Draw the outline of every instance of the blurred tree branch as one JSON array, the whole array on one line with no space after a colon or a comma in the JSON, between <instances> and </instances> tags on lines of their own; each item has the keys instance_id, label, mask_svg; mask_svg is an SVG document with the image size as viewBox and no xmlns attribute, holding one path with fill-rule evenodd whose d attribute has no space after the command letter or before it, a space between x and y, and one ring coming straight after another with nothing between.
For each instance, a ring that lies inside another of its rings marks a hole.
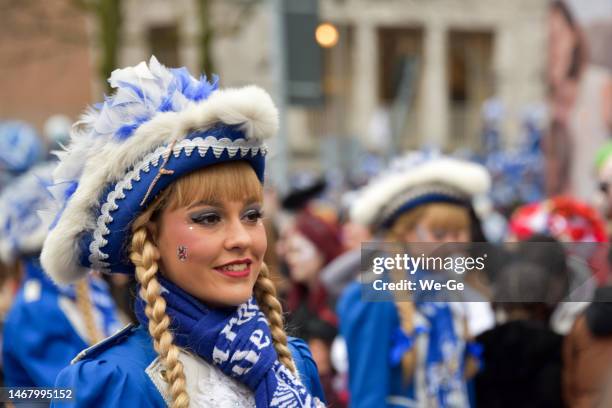
<instances>
[{"instance_id":1,"label":"blurred tree branch","mask_svg":"<svg viewBox=\"0 0 612 408\"><path fill-rule=\"evenodd\" d=\"M198 15L200 30L200 34L198 43L199 51L199 60L200 70L204 72L208 75L211 75L214 71L214 63L213 63L211 46L214 35L214 30L211 23L210 5L210 0L197 0Z\"/></svg>"},{"instance_id":2,"label":"blurred tree branch","mask_svg":"<svg viewBox=\"0 0 612 408\"><path fill-rule=\"evenodd\" d=\"M234 5L238 5L238 14L232 19L223 19L223 24L214 24L211 9L213 0L196 0L197 4L200 33L198 40L199 56L199 61L200 69L210 76L215 70L215 66L212 53L212 45L215 38L237 35L245 21L252 13L255 8L263 0L244 0L229 2L225 2Z\"/></svg>"},{"instance_id":3,"label":"blurred tree branch","mask_svg":"<svg viewBox=\"0 0 612 408\"><path fill-rule=\"evenodd\" d=\"M74 4L82 9L87 11L92 14L97 24L97 44L101 50L98 66L98 76L105 84L107 90L110 91L110 86L105 80L110 77L111 72L116 68L117 64L119 45L121 32L122 18L121 10L122 0L73 0Z\"/></svg>"}]
</instances>

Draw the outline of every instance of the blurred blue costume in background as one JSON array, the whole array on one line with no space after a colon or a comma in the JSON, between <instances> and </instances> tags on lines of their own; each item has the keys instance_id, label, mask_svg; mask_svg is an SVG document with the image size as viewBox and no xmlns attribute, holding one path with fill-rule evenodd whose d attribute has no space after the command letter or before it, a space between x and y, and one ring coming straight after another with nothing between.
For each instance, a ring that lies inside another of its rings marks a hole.
<instances>
[{"instance_id":1,"label":"blurred blue costume in background","mask_svg":"<svg viewBox=\"0 0 612 408\"><path fill-rule=\"evenodd\" d=\"M3 349L6 387L52 387L60 370L70 364L70 361L88 346L86 331L76 306L76 295L74 287L58 287L44 274L37 259L29 258L24 261L25 267L24 282L15 299L6 321L4 329L4 345ZM120 323L117 319L115 307L105 282L99 279L90 279L90 292L93 304L102 320L103 335L108 336L121 328Z\"/></svg>"},{"instance_id":2,"label":"blurred blue costume in background","mask_svg":"<svg viewBox=\"0 0 612 408\"><path fill-rule=\"evenodd\" d=\"M58 282L73 282L88 268L110 273L136 274L141 294L134 306L140 325L130 327L84 352L59 374L55 386L76 390L73 401L55 401L53 406L173 406L222 407L236 406L275 407L323 407L323 397L316 366L305 343L295 339L288 339L286 355L280 356L276 349L284 344L273 334L269 314L277 302L270 290L257 285L267 277L265 267L259 272L251 298L237 306L210 307L164 277L155 259L144 265L145 253L133 248L136 234L145 240L142 248L154 247L144 226L133 231L134 223L162 191L185 175L216 164L238 161L247 163L262 184L267 149L262 140L277 131L278 113L267 93L255 86L218 91L216 78L211 84L204 78L194 79L185 68L167 69L153 57L149 62L114 71L108 81L117 92L85 115L65 152L60 155L60 164L55 176L65 182L58 213L50 218L56 221L45 242L41 257L44 268ZM293 360L296 370L292 370L286 359Z\"/></svg>"},{"instance_id":3,"label":"blurred blue costume in background","mask_svg":"<svg viewBox=\"0 0 612 408\"><path fill-rule=\"evenodd\" d=\"M354 408L403 407L462 408L470 406L468 389L465 373L475 370L480 352L478 345L469 341L474 331L479 331L493 324L493 316L488 306L484 309L473 303L474 309L445 301L436 301L430 297L437 294L411 290L411 298L399 299L390 291L374 293L371 282L366 282L370 275L362 274L361 281L351 283L344 291L337 306L340 324L340 332L346 343L348 356L350 403ZM427 212L411 213L417 220L414 226L402 216L431 204L443 204L454 208L467 219L471 197L487 191L490 181L485 169L479 165L449 158L412 154L391 165L386 175L374 181L362 190L359 201L350 209L352 220L368 227L382 239L402 245L396 251L407 252L411 242L453 242L447 238L438 238L435 234L448 235L441 224L449 219L448 215L440 217L434 231L429 231L425 220L430 220ZM420 279L442 279L442 273L416 270L409 280L416 282ZM406 271L396 271L400 276L391 277L388 269L385 274L375 276L389 282L407 278ZM378 246L372 251L380 251L385 257L385 247ZM469 235L469 223L460 230Z\"/></svg>"},{"instance_id":4,"label":"blurred blue costume in background","mask_svg":"<svg viewBox=\"0 0 612 408\"><path fill-rule=\"evenodd\" d=\"M0 259L7 264L21 263L24 274L22 283L5 321L3 333L3 360L5 372L5 385L11 387L52 387L58 374L82 350L90 344L119 330L120 326L112 299L103 280L90 277L86 286L87 303L93 305L85 312L79 305L77 289L74 285L59 286L53 283L41 268L37 255L40 250L48 228L38 216L37 211L44 209L51 200L51 196L47 189L50 177L56 163L46 163L36 166L18 178L0 194ZM95 338L88 330L84 312L91 313L95 331Z\"/></svg>"},{"instance_id":5,"label":"blurred blue costume in background","mask_svg":"<svg viewBox=\"0 0 612 408\"><path fill-rule=\"evenodd\" d=\"M454 407L466 407L467 401L463 373L464 361L462 355L466 346L465 341L458 335L452 312L448 304L443 302L424 302L416 305L419 315L425 316L425 324L416 326L414 332L409 335L402 330L396 305L392 302L363 302L362 297L362 285L357 281L347 287L337 307L338 313L341 317L340 324L341 332L347 343L350 369L350 393L351 407L413 407L425 406ZM402 370L401 359L403 353L410 350L416 344L427 347L422 361L426 369L422 371L422 377L416 380L428 383L436 401L448 401L435 405L419 405L421 400L417 394L417 385L414 379L407 380ZM447 358L455 359L457 370L442 382L435 384L438 371L444 370ZM451 355L444 355L445 349L454 349ZM456 405L451 401L459 394ZM377 333L372 338L365 333Z\"/></svg>"}]
</instances>

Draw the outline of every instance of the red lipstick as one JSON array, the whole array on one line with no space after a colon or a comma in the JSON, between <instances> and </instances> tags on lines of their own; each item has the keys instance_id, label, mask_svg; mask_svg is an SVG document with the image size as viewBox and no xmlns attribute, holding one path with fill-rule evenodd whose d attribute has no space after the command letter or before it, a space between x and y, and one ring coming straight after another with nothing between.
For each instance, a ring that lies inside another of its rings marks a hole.
<instances>
[{"instance_id":1,"label":"red lipstick","mask_svg":"<svg viewBox=\"0 0 612 408\"><path fill-rule=\"evenodd\" d=\"M251 272L250 266L253 260L246 258L242 259L235 260L213 268L218 272L230 277L237 278L243 278L249 276Z\"/></svg>"}]
</instances>

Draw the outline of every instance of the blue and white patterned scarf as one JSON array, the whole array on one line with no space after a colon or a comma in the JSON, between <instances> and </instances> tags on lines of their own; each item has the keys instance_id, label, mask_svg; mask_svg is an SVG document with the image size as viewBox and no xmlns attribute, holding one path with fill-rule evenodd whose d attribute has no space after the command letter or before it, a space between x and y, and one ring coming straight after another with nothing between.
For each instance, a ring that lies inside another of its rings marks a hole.
<instances>
[{"instance_id":1,"label":"blue and white patterned scarf","mask_svg":"<svg viewBox=\"0 0 612 408\"><path fill-rule=\"evenodd\" d=\"M273 346L272 337L268 322L253 297L238 307L224 308L210 308L164 278L158 277L163 289L162 294L167 303L166 312L171 319L171 328L177 345L198 355L221 370L225 374L244 384L253 391L257 408L270 407L316 407L318 399L313 398L297 377L280 362ZM148 327L148 319L145 314L145 302L138 296L135 305L135 310L138 320L144 327Z\"/></svg>"},{"instance_id":2,"label":"blue and white patterned scarf","mask_svg":"<svg viewBox=\"0 0 612 408\"><path fill-rule=\"evenodd\" d=\"M423 325L416 326L413 333L405 333L402 328L398 326L392 336L392 345L389 355L391 365L396 366L400 364L402 356L415 345L418 337L422 336L426 337L426 349L419 352L424 355L416 369L424 374L415 376L415 392L420 403L428 407L448 408L469 406L466 383L463 374L465 363L465 342L456 331L453 313L449 303L444 300L449 296L440 291L417 289L412 295L417 309L424 319ZM410 278L414 281L429 279L438 280L443 283L445 278L438 273L419 270Z\"/></svg>"}]
</instances>

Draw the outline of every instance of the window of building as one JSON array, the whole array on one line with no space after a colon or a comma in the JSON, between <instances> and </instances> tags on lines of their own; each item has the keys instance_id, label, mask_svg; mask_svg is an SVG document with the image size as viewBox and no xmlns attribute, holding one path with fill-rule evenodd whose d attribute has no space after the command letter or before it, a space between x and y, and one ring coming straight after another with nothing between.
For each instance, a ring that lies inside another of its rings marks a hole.
<instances>
[{"instance_id":1,"label":"window of building","mask_svg":"<svg viewBox=\"0 0 612 408\"><path fill-rule=\"evenodd\" d=\"M466 146L477 147L480 136L481 120L481 108L484 101L494 95L494 88L492 67L493 33L489 31L476 31L450 30L448 34L447 67L448 90L450 111L451 147Z\"/></svg>"},{"instance_id":2,"label":"window of building","mask_svg":"<svg viewBox=\"0 0 612 408\"><path fill-rule=\"evenodd\" d=\"M378 30L379 64L378 62L379 96L381 102L389 111L393 148L400 150L418 147L421 143L421 135L419 115L419 93L422 67L424 34L422 28L390 27L383 27Z\"/></svg>"},{"instance_id":3,"label":"window of building","mask_svg":"<svg viewBox=\"0 0 612 408\"><path fill-rule=\"evenodd\" d=\"M148 41L152 56L153 54L163 64L170 67L175 67L180 66L179 51L179 38L177 24L170 24L172 25L154 26L149 28L148 37Z\"/></svg>"}]
</instances>

